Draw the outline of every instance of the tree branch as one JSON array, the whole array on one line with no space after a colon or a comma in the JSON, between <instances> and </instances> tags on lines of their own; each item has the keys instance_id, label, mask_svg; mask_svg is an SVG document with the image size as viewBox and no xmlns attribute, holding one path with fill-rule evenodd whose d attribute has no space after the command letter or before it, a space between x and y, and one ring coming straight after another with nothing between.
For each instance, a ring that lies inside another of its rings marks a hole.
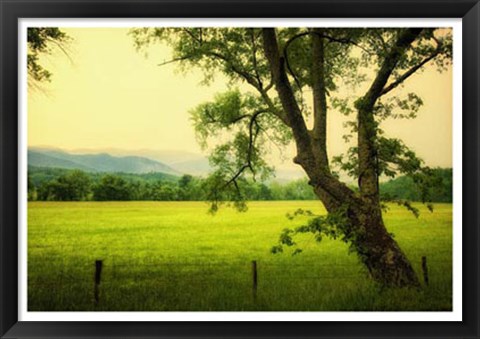
<instances>
[{"instance_id":1,"label":"tree branch","mask_svg":"<svg viewBox=\"0 0 480 339\"><path fill-rule=\"evenodd\" d=\"M377 29L373 29L372 31L380 41L380 43L382 46L383 52L386 52L388 49L388 47L383 36L382 35Z\"/></svg>"},{"instance_id":2,"label":"tree branch","mask_svg":"<svg viewBox=\"0 0 480 339\"><path fill-rule=\"evenodd\" d=\"M375 78L366 94L362 98L362 103L361 105L364 109L371 110L376 102L395 67L400 57L411 44L418 36L422 30L421 28L412 28L404 31L398 38L395 44L391 49L389 53L385 58Z\"/></svg>"},{"instance_id":3,"label":"tree branch","mask_svg":"<svg viewBox=\"0 0 480 339\"><path fill-rule=\"evenodd\" d=\"M200 44L202 43L202 40L201 39L196 37L190 30L186 28L182 28L181 30L182 30L188 34L192 39L196 41Z\"/></svg>"},{"instance_id":4,"label":"tree branch","mask_svg":"<svg viewBox=\"0 0 480 339\"><path fill-rule=\"evenodd\" d=\"M284 53L285 55L285 50L287 50L291 43L299 38L309 35L317 35L330 41L330 42L334 42L353 45L361 49L370 55L374 54L373 52L368 50L364 47L352 40L348 38L336 38L326 34L322 32L322 33L319 32L314 29L309 31L300 33L291 37L285 44L284 49Z\"/></svg>"},{"instance_id":5,"label":"tree branch","mask_svg":"<svg viewBox=\"0 0 480 339\"><path fill-rule=\"evenodd\" d=\"M288 122L285 114L276 107L267 92L274 86L273 79L264 89L257 67L255 67L256 75L253 75L242 69L231 60L228 56L217 51L206 51L199 54L206 57L216 58L224 63L235 73L242 78L249 84L257 90L269 108L271 113L275 115L284 123L288 126ZM195 55L186 55L161 63L159 66L175 62L183 61L195 57ZM202 37L198 38L190 31L187 29L183 29L200 47L204 42ZM254 54L254 64L257 64L256 55L256 48ZM258 37L252 37L252 39L256 39Z\"/></svg>"},{"instance_id":6,"label":"tree branch","mask_svg":"<svg viewBox=\"0 0 480 339\"><path fill-rule=\"evenodd\" d=\"M315 187L319 186L324 191L332 198L338 201L347 201L353 199L353 192L345 185L335 178L323 168L318 166L312 149L311 138L295 98L285 70L284 60L280 56L275 28L263 28L262 32L264 45L264 51L268 60L273 80L283 108L294 137L298 155L294 158L294 162L301 165L311 179L311 185Z\"/></svg>"},{"instance_id":7,"label":"tree branch","mask_svg":"<svg viewBox=\"0 0 480 339\"><path fill-rule=\"evenodd\" d=\"M403 74L395 81L386 87L381 91L380 96L387 94L389 92L394 89L402 83L412 75L418 70L430 61L440 54L441 50L440 48L437 48L434 53L420 62L420 63L414 66L407 71Z\"/></svg>"},{"instance_id":8,"label":"tree branch","mask_svg":"<svg viewBox=\"0 0 480 339\"><path fill-rule=\"evenodd\" d=\"M358 182L361 195L374 201L379 201L379 189L377 167L377 153L375 143L377 132L376 124L373 113L373 108L377 100L380 96L384 87L397 64L400 58L423 30L420 28L412 28L402 31L390 51L385 57L379 70L369 89L363 97L356 101L355 106L358 111L358 148L359 172Z\"/></svg>"},{"instance_id":9,"label":"tree branch","mask_svg":"<svg viewBox=\"0 0 480 339\"><path fill-rule=\"evenodd\" d=\"M250 170L255 177L255 171L252 162L252 157L255 145L255 141L259 131L258 127L254 134L253 128L256 123L258 125L256 118L263 113L269 112L264 110L260 110L249 116L250 117L249 128L249 143L247 152L246 163L241 166L233 176L230 180L227 181L223 187L224 188L232 183L236 183L237 178L247 169L251 169Z\"/></svg>"},{"instance_id":10,"label":"tree branch","mask_svg":"<svg viewBox=\"0 0 480 339\"><path fill-rule=\"evenodd\" d=\"M192 55L188 55L180 57L165 61L161 63L157 64L157 66L163 66L169 64L186 60L195 57Z\"/></svg>"},{"instance_id":11,"label":"tree branch","mask_svg":"<svg viewBox=\"0 0 480 339\"><path fill-rule=\"evenodd\" d=\"M258 71L257 59L256 54L257 53L256 40L255 33L253 27L249 29L251 39L252 49L252 59L253 67L255 72L255 76L259 85L260 88L263 88L263 84L260 75Z\"/></svg>"},{"instance_id":12,"label":"tree branch","mask_svg":"<svg viewBox=\"0 0 480 339\"><path fill-rule=\"evenodd\" d=\"M55 44L64 54L69 60L73 65L74 61L73 60L66 49L61 43L54 39L47 37L46 40L50 42Z\"/></svg>"},{"instance_id":13,"label":"tree branch","mask_svg":"<svg viewBox=\"0 0 480 339\"><path fill-rule=\"evenodd\" d=\"M283 49L283 54L285 62L286 67L288 71L294 79L295 83L300 91L300 92L302 91L302 87L301 84L293 70L290 64L288 54L288 49L286 48Z\"/></svg>"},{"instance_id":14,"label":"tree branch","mask_svg":"<svg viewBox=\"0 0 480 339\"><path fill-rule=\"evenodd\" d=\"M327 136L326 135L327 131L326 127L327 123L327 108L326 95L325 72L325 54L323 37L323 29L318 28L314 28L312 38L312 82L314 114L314 122L312 134L314 140L313 147L318 155L320 165L329 171L327 150L326 141Z\"/></svg>"},{"instance_id":15,"label":"tree branch","mask_svg":"<svg viewBox=\"0 0 480 339\"><path fill-rule=\"evenodd\" d=\"M370 55L371 55L375 54L371 51L370 51L364 47L352 40L348 38L336 38L326 35L324 35L322 36L331 42L334 42L346 44L350 44L357 47L361 49L365 52Z\"/></svg>"},{"instance_id":16,"label":"tree branch","mask_svg":"<svg viewBox=\"0 0 480 339\"><path fill-rule=\"evenodd\" d=\"M267 59L268 59L273 80L289 125L291 127L297 146L297 155L296 162L304 166L315 166L313 155L311 150L310 137L304 120L285 71L285 62L284 58L280 56L276 34L274 29L270 28L264 28L262 32L263 33L264 51Z\"/></svg>"}]
</instances>

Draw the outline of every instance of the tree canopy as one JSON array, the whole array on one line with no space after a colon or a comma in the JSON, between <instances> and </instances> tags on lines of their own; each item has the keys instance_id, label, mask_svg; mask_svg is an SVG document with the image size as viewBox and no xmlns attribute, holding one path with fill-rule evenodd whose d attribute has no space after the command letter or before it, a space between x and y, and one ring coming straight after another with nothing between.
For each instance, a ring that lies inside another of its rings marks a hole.
<instances>
[{"instance_id":1,"label":"tree canopy","mask_svg":"<svg viewBox=\"0 0 480 339\"><path fill-rule=\"evenodd\" d=\"M318 149L320 164L335 177L340 170L361 181L358 144L353 144L346 154L329 155L326 146L326 110L352 118L346 124L350 131L343 136L349 143L359 131L358 119L353 113L363 106L371 106L374 113L368 124L377 131L371 145L375 150L376 178L382 175L392 177L403 174L419 177L427 170L419 157L400 140L386 136L380 124L387 119L411 119L416 117L423 103L419 95L411 91L401 97L394 95L395 89L402 86L413 74L421 71L423 66L431 61L440 72L450 65L452 37L448 30L431 28L423 29L385 28L285 28L276 30L278 56L287 76L298 115L288 117L275 88L269 61L266 55L261 28L141 28L132 31L137 47L141 48L155 42L167 43L173 49L173 59L164 63L177 62L184 72L193 67L203 70L205 84L209 84L217 73L223 73L230 81L228 90L217 95L213 101L202 104L192 110L191 115L200 145L206 148L209 140L217 140L219 136L231 135L230 140L214 148L210 160L217 170L212 177L212 184L218 188L212 198L226 195L235 200L241 198L242 177L266 177L272 173L272 169L263 158L270 151L266 144L273 143L283 146L295 139L310 143L309 139L315 140L312 146ZM240 91L238 86L249 84L251 91ZM385 59L401 52L394 62ZM360 92L369 82L373 82L367 92ZM313 121L313 128L307 129L307 121ZM292 130L291 126L298 123L299 128ZM399 50L392 54L392 46ZM301 141L296 148L303 148ZM361 93L356 98L352 93ZM313 48L320 44L322 48Z\"/></svg>"},{"instance_id":2,"label":"tree canopy","mask_svg":"<svg viewBox=\"0 0 480 339\"><path fill-rule=\"evenodd\" d=\"M408 174L419 184L428 184L426 178L431 171L402 140L388 137L381 127L385 119L407 119L416 117L423 102L416 92L400 93L397 89L407 84L412 75L421 72L426 64L433 63L440 72L451 65L452 36L449 29L425 28L236 28L183 28L147 28L135 29L131 32L138 48L156 42L165 43L173 49L173 59L164 63L178 62L183 71L193 67L203 70L205 84L209 84L217 73L222 73L229 81L229 88L209 102L200 105L192 110L192 119L200 144L205 148L211 140L215 140L210 160L216 169L210 177L212 211L216 210L220 201L231 200L241 210L245 209L243 186L247 180L268 176L273 170L265 159L269 142L283 146L293 141L297 153L293 161L303 168L315 193L323 203L329 213L326 217L316 218L318 226L303 228L305 232L342 237L360 257L374 279L386 285L399 286L418 285L418 280L410 263L384 225L380 200L379 177L385 175L392 177L401 174ZM346 155L329 155L327 147L327 114L342 114L350 118L347 124L349 131L344 137L347 142L356 137ZM352 189L339 179L338 169L357 179L358 189ZM286 246L291 243L283 234ZM247 84L249 90L239 89Z\"/></svg>"}]
</instances>

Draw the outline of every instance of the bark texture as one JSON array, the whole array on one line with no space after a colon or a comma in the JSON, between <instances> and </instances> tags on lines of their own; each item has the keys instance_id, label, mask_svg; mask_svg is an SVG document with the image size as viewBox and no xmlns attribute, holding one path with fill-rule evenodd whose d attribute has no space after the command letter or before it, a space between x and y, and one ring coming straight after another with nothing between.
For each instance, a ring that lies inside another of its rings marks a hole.
<instances>
[{"instance_id":1,"label":"bark texture","mask_svg":"<svg viewBox=\"0 0 480 339\"><path fill-rule=\"evenodd\" d=\"M284 111L286 124L291 128L297 148L297 154L294 161L304 169L316 194L323 203L330 214L346 208L352 238L351 242L374 280L384 285L402 287L419 285L417 277L410 263L396 242L387 231L383 221L379 198L377 158L376 159L375 141L377 128L373 113L373 109L400 57L420 33L422 29L406 29L399 36L394 47L385 58L371 86L365 95L357 101L358 119L359 181L360 195L354 192L332 175L329 168L326 144L327 114L325 79L325 58L323 33L321 29L312 29L312 81L314 112L314 125L312 130L308 130L289 81L274 29L266 28L262 31L264 51L269 63L273 81Z\"/></svg>"},{"instance_id":2,"label":"bark texture","mask_svg":"<svg viewBox=\"0 0 480 339\"><path fill-rule=\"evenodd\" d=\"M407 258L397 243L387 231L384 224L380 208L373 204L365 204L359 207L360 211L353 212L349 217L356 234L353 244L362 261L365 265L374 280L386 285L402 287L411 286L419 286L419 282L415 272Z\"/></svg>"}]
</instances>

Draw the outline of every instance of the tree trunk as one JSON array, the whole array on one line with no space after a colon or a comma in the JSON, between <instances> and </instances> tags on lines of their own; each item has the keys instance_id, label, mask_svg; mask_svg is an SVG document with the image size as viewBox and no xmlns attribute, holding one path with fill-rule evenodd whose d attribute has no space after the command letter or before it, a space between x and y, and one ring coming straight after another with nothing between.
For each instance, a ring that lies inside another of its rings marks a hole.
<instances>
[{"instance_id":1,"label":"tree trunk","mask_svg":"<svg viewBox=\"0 0 480 339\"><path fill-rule=\"evenodd\" d=\"M368 203L361 207L361 211L353 214L349 218L356 233L356 236L352 242L360 258L367 268L372 278L383 285L395 287L419 286L418 278L409 261L396 242L388 232L384 224L380 207Z\"/></svg>"},{"instance_id":2,"label":"tree trunk","mask_svg":"<svg viewBox=\"0 0 480 339\"><path fill-rule=\"evenodd\" d=\"M349 220L348 239L375 281L386 286L398 287L419 285L415 272L396 242L387 231L383 222L379 199L378 180L375 146L376 126L373 114L373 107L401 54L418 35L422 29L406 30L399 38L394 49L386 58L375 80L366 95L356 103L359 114L359 135L358 139L359 155L359 179L360 197L333 176L329 168L326 146L326 93L324 79L324 55L321 31L316 30L312 41L314 49L312 74L313 78L314 110L314 128L311 132L307 128L285 70L284 59L279 50L275 29L265 27L262 31L265 55L269 63L273 81L284 111L286 125L291 128L298 152L293 162L302 166L310 179L310 183L316 194L324 204L329 213L334 213L347 206L347 216Z\"/></svg>"},{"instance_id":3,"label":"tree trunk","mask_svg":"<svg viewBox=\"0 0 480 339\"><path fill-rule=\"evenodd\" d=\"M411 28L405 30L397 39L395 46L384 59L382 64L372 84L366 94L354 104L358 111L358 156L359 164L358 183L361 197L359 206L353 206L353 213L349 216L355 236L352 243L374 280L388 286L419 286L418 279L410 263L396 242L387 231L383 222L379 192L378 175L378 157L375 142L377 138L377 123L374 116L374 106L401 56L423 30L418 28Z\"/></svg>"},{"instance_id":4,"label":"tree trunk","mask_svg":"<svg viewBox=\"0 0 480 339\"><path fill-rule=\"evenodd\" d=\"M409 261L396 242L388 232L384 224L380 206L375 204L370 201L353 201L340 203L327 194L321 187L318 186L313 189L323 203L329 213L334 213L346 203L348 207L347 217L351 226L351 233L346 236L351 236L351 245L368 271L373 280L384 286L395 287L419 286L418 278Z\"/></svg>"}]
</instances>

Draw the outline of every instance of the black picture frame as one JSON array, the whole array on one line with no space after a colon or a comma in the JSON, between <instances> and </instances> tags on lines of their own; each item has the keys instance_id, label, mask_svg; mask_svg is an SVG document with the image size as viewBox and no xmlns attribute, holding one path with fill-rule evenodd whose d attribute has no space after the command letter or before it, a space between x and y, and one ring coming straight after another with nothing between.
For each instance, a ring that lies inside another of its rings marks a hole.
<instances>
[{"instance_id":1,"label":"black picture frame","mask_svg":"<svg viewBox=\"0 0 480 339\"><path fill-rule=\"evenodd\" d=\"M0 39L1 47L0 118L1 140L0 163L0 280L0 338L123 338L127 337L150 338L221 338L397 338L480 338L479 316L479 222L478 218L480 121L479 116L480 5L477 0L422 0L418 1L400 0L311 0L261 0L257 1L219 0L141 0L91 1L29 0L25 1L0 0ZM463 322L349 322L347 318L342 322L54 322L23 322L18 320L18 105L18 18L125 18L180 17L184 18L197 17L233 17L362 18L426 18L437 17L462 18L463 36L463 246Z\"/></svg>"}]
</instances>

